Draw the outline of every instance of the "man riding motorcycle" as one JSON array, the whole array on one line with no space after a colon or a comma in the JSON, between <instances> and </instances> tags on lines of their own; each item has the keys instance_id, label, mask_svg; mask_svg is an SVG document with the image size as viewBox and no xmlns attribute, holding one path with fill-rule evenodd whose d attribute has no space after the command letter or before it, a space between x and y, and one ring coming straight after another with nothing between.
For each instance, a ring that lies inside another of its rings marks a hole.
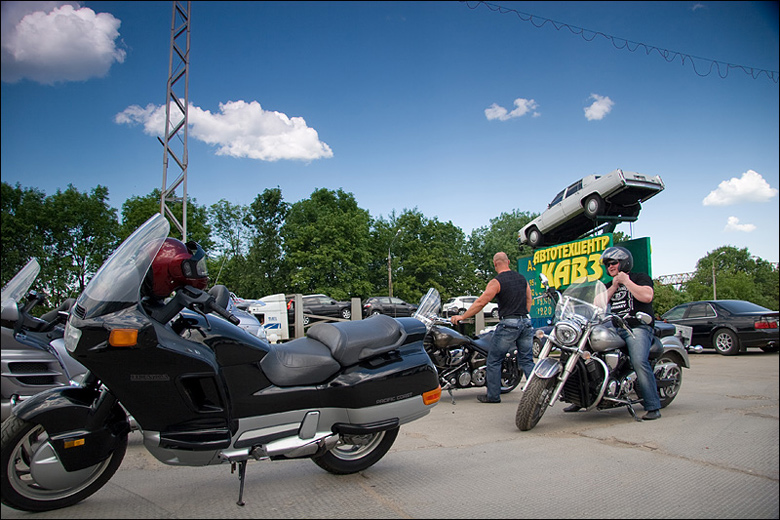
<instances>
[{"instance_id":1,"label":"man riding motorcycle","mask_svg":"<svg viewBox=\"0 0 780 520\"><path fill-rule=\"evenodd\" d=\"M630 251L623 247L615 246L608 248L602 253L600 261L606 268L608 274L614 279L606 285L611 312L624 318L633 331L633 336L623 329L617 331L626 343L631 361L637 376L637 385L646 413L641 419L646 420L654 420L660 418L660 402L654 375L648 358L654 335L652 322L648 325L642 323L635 317L637 312L643 312L655 317L652 303L654 295L653 279L645 273L632 273L633 257ZM577 405L570 405L563 410L567 412L575 412L581 408Z\"/></svg>"}]
</instances>

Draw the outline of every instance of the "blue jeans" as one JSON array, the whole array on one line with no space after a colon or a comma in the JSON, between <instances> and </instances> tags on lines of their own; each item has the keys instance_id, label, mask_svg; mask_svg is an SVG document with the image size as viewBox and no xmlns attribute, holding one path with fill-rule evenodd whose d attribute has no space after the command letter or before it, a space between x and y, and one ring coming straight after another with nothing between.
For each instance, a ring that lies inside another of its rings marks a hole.
<instances>
[{"instance_id":1,"label":"blue jeans","mask_svg":"<svg viewBox=\"0 0 780 520\"><path fill-rule=\"evenodd\" d=\"M500 401L501 377L501 368L507 353L517 347L518 351L518 364L528 379L534 367L532 346L533 334L533 329L530 318L513 319L501 319L494 332L491 345L486 362L487 396L488 401Z\"/></svg>"},{"instance_id":2,"label":"blue jeans","mask_svg":"<svg viewBox=\"0 0 780 520\"><path fill-rule=\"evenodd\" d=\"M643 400L643 406L646 411L656 410L660 410L660 400L654 375L649 360L649 354L653 339L653 329L649 326L643 325L631 328L636 338L632 338L624 329L617 329L618 334L625 340L627 345L631 362L637 376L637 389L640 396Z\"/></svg>"}]
</instances>

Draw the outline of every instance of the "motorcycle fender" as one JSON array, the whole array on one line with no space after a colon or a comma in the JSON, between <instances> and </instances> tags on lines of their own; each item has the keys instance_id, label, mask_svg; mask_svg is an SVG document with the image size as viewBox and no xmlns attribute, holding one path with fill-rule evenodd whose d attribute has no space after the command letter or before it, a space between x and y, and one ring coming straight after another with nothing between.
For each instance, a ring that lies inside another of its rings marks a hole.
<instances>
[{"instance_id":1,"label":"motorcycle fender","mask_svg":"<svg viewBox=\"0 0 780 520\"><path fill-rule=\"evenodd\" d=\"M560 362L552 358L544 358L538 362L534 368L533 375L543 379L549 379L555 377L562 369Z\"/></svg>"},{"instance_id":2,"label":"motorcycle fender","mask_svg":"<svg viewBox=\"0 0 780 520\"><path fill-rule=\"evenodd\" d=\"M664 354L672 353L678 360L684 368L690 368L689 356L681 341L677 337L671 336L660 339L663 346Z\"/></svg>"},{"instance_id":3,"label":"motorcycle fender","mask_svg":"<svg viewBox=\"0 0 780 520\"><path fill-rule=\"evenodd\" d=\"M66 471L74 471L95 465L110 456L119 442L130 430L126 415L119 404L115 403L104 421L91 427L89 423L94 415L93 403L95 403L99 394L93 390L80 387L51 388L20 403L13 412L19 419L41 425L49 435L49 441Z\"/></svg>"}]
</instances>

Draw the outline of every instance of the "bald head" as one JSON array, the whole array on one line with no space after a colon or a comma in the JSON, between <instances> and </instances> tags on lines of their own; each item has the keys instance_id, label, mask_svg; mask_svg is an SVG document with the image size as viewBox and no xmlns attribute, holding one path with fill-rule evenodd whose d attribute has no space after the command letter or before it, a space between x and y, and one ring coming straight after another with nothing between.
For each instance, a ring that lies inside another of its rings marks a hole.
<instances>
[{"instance_id":1,"label":"bald head","mask_svg":"<svg viewBox=\"0 0 780 520\"><path fill-rule=\"evenodd\" d=\"M509 260L507 254L504 252L497 252L493 258L493 262L497 269L501 267L509 267Z\"/></svg>"}]
</instances>

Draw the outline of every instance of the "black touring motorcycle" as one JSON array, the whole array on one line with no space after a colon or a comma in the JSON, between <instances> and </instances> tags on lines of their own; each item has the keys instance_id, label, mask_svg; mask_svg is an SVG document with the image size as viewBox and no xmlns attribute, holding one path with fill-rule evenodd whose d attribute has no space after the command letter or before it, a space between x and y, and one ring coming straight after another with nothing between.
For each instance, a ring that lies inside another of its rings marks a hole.
<instances>
[{"instance_id":1,"label":"black touring motorcycle","mask_svg":"<svg viewBox=\"0 0 780 520\"><path fill-rule=\"evenodd\" d=\"M169 465L202 466L223 463L238 466L240 483L238 505L242 505L246 466L249 459L278 460L307 457L334 475L363 471L381 459L391 447L402 424L424 417L441 398L437 372L423 348L426 326L416 318L391 318L381 314L361 321L314 325L306 337L275 346L239 328L234 317L225 310L227 289L219 299L204 291L208 281L203 250L195 243L167 238L170 224L158 213L134 232L103 265L73 306L64 334L68 353L89 369L80 386L57 388L40 393L19 404L2 426L2 502L13 508L31 511L45 511L73 505L98 491L116 473L127 449L130 413L142 432L144 446L160 461Z\"/></svg>"}]
</instances>

